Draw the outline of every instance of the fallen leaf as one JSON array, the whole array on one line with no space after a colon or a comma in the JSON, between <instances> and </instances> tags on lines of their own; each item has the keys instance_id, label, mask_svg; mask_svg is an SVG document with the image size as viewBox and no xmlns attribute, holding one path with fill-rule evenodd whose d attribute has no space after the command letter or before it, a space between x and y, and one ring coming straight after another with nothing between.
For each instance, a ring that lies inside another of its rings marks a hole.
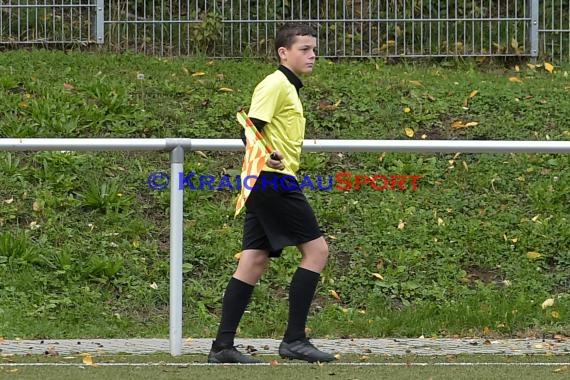
<instances>
[{"instance_id":1,"label":"fallen leaf","mask_svg":"<svg viewBox=\"0 0 570 380\"><path fill-rule=\"evenodd\" d=\"M537 216L535 216L531 219L534 223L535 222L539 219L539 215L535 215Z\"/></svg>"},{"instance_id":2,"label":"fallen leaf","mask_svg":"<svg viewBox=\"0 0 570 380\"><path fill-rule=\"evenodd\" d=\"M467 161L462 161L462 163L464 167L465 171L468 171L469 170L468 165L466 162Z\"/></svg>"},{"instance_id":3,"label":"fallen leaf","mask_svg":"<svg viewBox=\"0 0 570 380\"><path fill-rule=\"evenodd\" d=\"M552 311L551 314L552 318L555 319L559 319L560 317L560 313L557 311Z\"/></svg>"},{"instance_id":4,"label":"fallen leaf","mask_svg":"<svg viewBox=\"0 0 570 380\"><path fill-rule=\"evenodd\" d=\"M568 371L569 367L567 366L563 366L559 368L558 368L553 371L555 373L560 373Z\"/></svg>"},{"instance_id":5,"label":"fallen leaf","mask_svg":"<svg viewBox=\"0 0 570 380\"><path fill-rule=\"evenodd\" d=\"M371 275L376 278L381 279L379 280L384 280L383 276L378 273L372 273Z\"/></svg>"},{"instance_id":6,"label":"fallen leaf","mask_svg":"<svg viewBox=\"0 0 570 380\"><path fill-rule=\"evenodd\" d=\"M533 251L529 251L531 252L527 252L527 258L533 260L535 260L541 257L542 256L539 252Z\"/></svg>"},{"instance_id":7,"label":"fallen leaf","mask_svg":"<svg viewBox=\"0 0 570 380\"><path fill-rule=\"evenodd\" d=\"M14 199L15 198L9 198L11 199L7 199L3 201L4 203L9 204L13 203Z\"/></svg>"},{"instance_id":8,"label":"fallen leaf","mask_svg":"<svg viewBox=\"0 0 570 380\"><path fill-rule=\"evenodd\" d=\"M88 365L88 366L93 365L93 360L91 355L89 354L85 354L83 357L83 361L82 359L83 364Z\"/></svg>"},{"instance_id":9,"label":"fallen leaf","mask_svg":"<svg viewBox=\"0 0 570 380\"><path fill-rule=\"evenodd\" d=\"M529 63L527 63L527 67L532 70L534 70L536 67L536 65Z\"/></svg>"},{"instance_id":10,"label":"fallen leaf","mask_svg":"<svg viewBox=\"0 0 570 380\"><path fill-rule=\"evenodd\" d=\"M18 103L18 107L22 109L25 109L29 107L29 105L27 101L22 101Z\"/></svg>"},{"instance_id":11,"label":"fallen leaf","mask_svg":"<svg viewBox=\"0 0 570 380\"><path fill-rule=\"evenodd\" d=\"M514 68L516 72L520 72L520 69L518 65L514 65L516 66Z\"/></svg>"},{"instance_id":12,"label":"fallen leaf","mask_svg":"<svg viewBox=\"0 0 570 380\"><path fill-rule=\"evenodd\" d=\"M338 300L340 300L341 299L337 292L334 290L330 290L330 292L331 296Z\"/></svg>"},{"instance_id":13,"label":"fallen leaf","mask_svg":"<svg viewBox=\"0 0 570 380\"><path fill-rule=\"evenodd\" d=\"M406 136L411 138L412 137L414 136L414 130L412 128L406 127L404 130Z\"/></svg>"},{"instance_id":14,"label":"fallen leaf","mask_svg":"<svg viewBox=\"0 0 570 380\"><path fill-rule=\"evenodd\" d=\"M240 260L240 258L242 254L242 252L238 252L240 253L236 253L234 256L234 257L236 260Z\"/></svg>"},{"instance_id":15,"label":"fallen leaf","mask_svg":"<svg viewBox=\"0 0 570 380\"><path fill-rule=\"evenodd\" d=\"M341 100L339 100L333 104L331 104L327 101L323 101L325 100L319 102L318 107L319 110L333 111L337 109L340 105L341 104Z\"/></svg>"},{"instance_id":16,"label":"fallen leaf","mask_svg":"<svg viewBox=\"0 0 570 380\"><path fill-rule=\"evenodd\" d=\"M7 371L5 372L10 373L14 373L20 370L16 368L10 368L5 370Z\"/></svg>"},{"instance_id":17,"label":"fallen leaf","mask_svg":"<svg viewBox=\"0 0 570 380\"><path fill-rule=\"evenodd\" d=\"M401 230L405 228L405 224L407 224L401 220L400 220L397 227L400 231Z\"/></svg>"},{"instance_id":18,"label":"fallen leaf","mask_svg":"<svg viewBox=\"0 0 570 380\"><path fill-rule=\"evenodd\" d=\"M462 121L456 121L451 124L451 127L456 129L460 128L464 128L464 125Z\"/></svg>"},{"instance_id":19,"label":"fallen leaf","mask_svg":"<svg viewBox=\"0 0 570 380\"><path fill-rule=\"evenodd\" d=\"M148 285L153 289L156 290L158 289L158 284L157 286L156 282L154 282Z\"/></svg>"},{"instance_id":20,"label":"fallen leaf","mask_svg":"<svg viewBox=\"0 0 570 380\"><path fill-rule=\"evenodd\" d=\"M271 366L275 366L279 365L279 362L276 360L272 360L270 363Z\"/></svg>"},{"instance_id":21,"label":"fallen leaf","mask_svg":"<svg viewBox=\"0 0 570 380\"><path fill-rule=\"evenodd\" d=\"M510 82L517 83L523 83L521 79L517 77L510 77L509 80Z\"/></svg>"},{"instance_id":22,"label":"fallen leaf","mask_svg":"<svg viewBox=\"0 0 570 380\"><path fill-rule=\"evenodd\" d=\"M42 206L40 201L36 200L33 203L32 207L33 211L34 211L38 212L42 210Z\"/></svg>"},{"instance_id":23,"label":"fallen leaf","mask_svg":"<svg viewBox=\"0 0 570 380\"><path fill-rule=\"evenodd\" d=\"M196 150L198 151L194 151L203 158L206 159L209 157L202 151Z\"/></svg>"},{"instance_id":24,"label":"fallen leaf","mask_svg":"<svg viewBox=\"0 0 570 380\"><path fill-rule=\"evenodd\" d=\"M405 113L410 113L411 112L411 108L409 107L405 107L404 110Z\"/></svg>"},{"instance_id":25,"label":"fallen leaf","mask_svg":"<svg viewBox=\"0 0 570 380\"><path fill-rule=\"evenodd\" d=\"M185 74L188 75L189 75L189 70L187 68L183 67L182 69Z\"/></svg>"},{"instance_id":26,"label":"fallen leaf","mask_svg":"<svg viewBox=\"0 0 570 380\"><path fill-rule=\"evenodd\" d=\"M517 40L513 37L511 40L511 47L516 50L516 48L517 50L519 45Z\"/></svg>"},{"instance_id":27,"label":"fallen leaf","mask_svg":"<svg viewBox=\"0 0 570 380\"><path fill-rule=\"evenodd\" d=\"M479 90L473 90L469 95L464 98L463 105L464 107L468 107L469 101L472 98L477 95L478 91Z\"/></svg>"},{"instance_id":28,"label":"fallen leaf","mask_svg":"<svg viewBox=\"0 0 570 380\"><path fill-rule=\"evenodd\" d=\"M226 92L233 92L234 90L230 88L223 87L219 89L219 91Z\"/></svg>"},{"instance_id":29,"label":"fallen leaf","mask_svg":"<svg viewBox=\"0 0 570 380\"><path fill-rule=\"evenodd\" d=\"M547 62L544 63L544 68L550 73L552 73L554 69L554 66L551 64Z\"/></svg>"},{"instance_id":30,"label":"fallen leaf","mask_svg":"<svg viewBox=\"0 0 570 380\"><path fill-rule=\"evenodd\" d=\"M204 76L205 74L205 72L199 71L200 72L196 72L191 75L194 77Z\"/></svg>"},{"instance_id":31,"label":"fallen leaf","mask_svg":"<svg viewBox=\"0 0 570 380\"><path fill-rule=\"evenodd\" d=\"M423 84L420 82L422 81L410 80L409 83L419 87L423 87Z\"/></svg>"},{"instance_id":32,"label":"fallen leaf","mask_svg":"<svg viewBox=\"0 0 570 380\"><path fill-rule=\"evenodd\" d=\"M246 350L247 353L252 354L256 353L258 351L255 347L251 345L247 345L245 350Z\"/></svg>"},{"instance_id":33,"label":"fallen leaf","mask_svg":"<svg viewBox=\"0 0 570 380\"><path fill-rule=\"evenodd\" d=\"M545 309L554 305L554 299L552 298L548 298L541 304L542 309Z\"/></svg>"},{"instance_id":34,"label":"fallen leaf","mask_svg":"<svg viewBox=\"0 0 570 380\"><path fill-rule=\"evenodd\" d=\"M465 128L470 127L476 126L480 123L476 122L469 122L465 124L464 125Z\"/></svg>"},{"instance_id":35,"label":"fallen leaf","mask_svg":"<svg viewBox=\"0 0 570 380\"><path fill-rule=\"evenodd\" d=\"M379 271L382 271L384 269L384 265L383 260L382 261L381 259L377 262L376 267Z\"/></svg>"},{"instance_id":36,"label":"fallen leaf","mask_svg":"<svg viewBox=\"0 0 570 380\"><path fill-rule=\"evenodd\" d=\"M437 222L438 226L440 225L444 225L444 223L443 219L438 217Z\"/></svg>"},{"instance_id":37,"label":"fallen leaf","mask_svg":"<svg viewBox=\"0 0 570 380\"><path fill-rule=\"evenodd\" d=\"M73 85L68 83L64 83L63 86L64 90L66 90L70 91L74 89L74 86Z\"/></svg>"}]
</instances>

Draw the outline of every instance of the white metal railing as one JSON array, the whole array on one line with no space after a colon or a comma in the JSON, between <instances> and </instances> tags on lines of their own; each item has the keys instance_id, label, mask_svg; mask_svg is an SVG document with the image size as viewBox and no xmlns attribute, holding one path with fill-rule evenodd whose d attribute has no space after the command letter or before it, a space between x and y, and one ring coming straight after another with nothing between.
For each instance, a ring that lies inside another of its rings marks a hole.
<instances>
[{"instance_id":1,"label":"white metal railing","mask_svg":"<svg viewBox=\"0 0 570 380\"><path fill-rule=\"evenodd\" d=\"M43 151L56 150L81 151L170 151L172 179L170 207L170 301L169 332L170 352L172 356L180 356L182 349L182 297L183 275L182 271L183 257L183 193L180 181L180 176L172 174L183 173L184 152L196 150L239 151L244 149L242 141L238 139L200 139L178 138L155 139L101 138L0 138L0 151ZM426 152L465 153L545 153L566 154L570 153L570 141L511 141L427 140L305 140L303 150L311 152L411 152L422 153Z\"/></svg>"}]
</instances>

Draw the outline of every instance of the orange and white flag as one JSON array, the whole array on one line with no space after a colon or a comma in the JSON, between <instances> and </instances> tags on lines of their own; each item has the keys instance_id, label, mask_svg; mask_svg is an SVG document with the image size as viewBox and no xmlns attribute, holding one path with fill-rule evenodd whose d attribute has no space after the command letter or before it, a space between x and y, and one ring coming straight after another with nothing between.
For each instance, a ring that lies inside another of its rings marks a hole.
<instances>
[{"instance_id":1,"label":"orange and white flag","mask_svg":"<svg viewBox=\"0 0 570 380\"><path fill-rule=\"evenodd\" d=\"M235 218L243 208L252 189L267 160L270 148L264 140L262 136L257 130L251 121L243 111L237 115L239 123L244 127L246 140L246 146L245 153L240 180L241 190L236 202L236 205Z\"/></svg>"}]
</instances>

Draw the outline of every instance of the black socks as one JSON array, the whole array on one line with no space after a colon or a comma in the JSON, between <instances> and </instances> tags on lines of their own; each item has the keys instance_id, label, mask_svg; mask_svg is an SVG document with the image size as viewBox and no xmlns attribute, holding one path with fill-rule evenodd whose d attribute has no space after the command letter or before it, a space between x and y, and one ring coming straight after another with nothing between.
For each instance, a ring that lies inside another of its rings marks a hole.
<instances>
[{"instance_id":1,"label":"black socks","mask_svg":"<svg viewBox=\"0 0 570 380\"><path fill-rule=\"evenodd\" d=\"M311 304L320 278L320 274L303 268L299 267L293 276L289 291L289 315L287 328L283 340L287 343L306 338L305 329L307 319ZM213 347L215 351L233 347L237 328L251 298L254 288L254 286L241 281L232 277L227 286L223 299L221 320Z\"/></svg>"},{"instance_id":2,"label":"black socks","mask_svg":"<svg viewBox=\"0 0 570 380\"><path fill-rule=\"evenodd\" d=\"M292 279L289 291L289 314L288 325L283 339L287 344L297 340L306 338L305 329L307 319L311 304L320 278L320 274L300 267L299 266Z\"/></svg>"},{"instance_id":3,"label":"black socks","mask_svg":"<svg viewBox=\"0 0 570 380\"><path fill-rule=\"evenodd\" d=\"M254 289L254 286L241 281L232 277L227 285L223 300L221 321L213 348L218 350L220 349L233 347L236 330L250 300Z\"/></svg>"}]
</instances>

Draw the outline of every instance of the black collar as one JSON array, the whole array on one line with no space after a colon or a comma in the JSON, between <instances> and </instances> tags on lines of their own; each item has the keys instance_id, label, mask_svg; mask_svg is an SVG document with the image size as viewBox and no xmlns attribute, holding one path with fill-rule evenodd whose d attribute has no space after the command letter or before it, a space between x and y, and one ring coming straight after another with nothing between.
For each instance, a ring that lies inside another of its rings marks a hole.
<instances>
[{"instance_id":1,"label":"black collar","mask_svg":"<svg viewBox=\"0 0 570 380\"><path fill-rule=\"evenodd\" d=\"M278 70L285 74L285 75L290 82L290 83L294 85L297 91L299 94L299 90L303 87L303 84L299 78L290 70L284 66L283 65L279 65Z\"/></svg>"}]
</instances>

